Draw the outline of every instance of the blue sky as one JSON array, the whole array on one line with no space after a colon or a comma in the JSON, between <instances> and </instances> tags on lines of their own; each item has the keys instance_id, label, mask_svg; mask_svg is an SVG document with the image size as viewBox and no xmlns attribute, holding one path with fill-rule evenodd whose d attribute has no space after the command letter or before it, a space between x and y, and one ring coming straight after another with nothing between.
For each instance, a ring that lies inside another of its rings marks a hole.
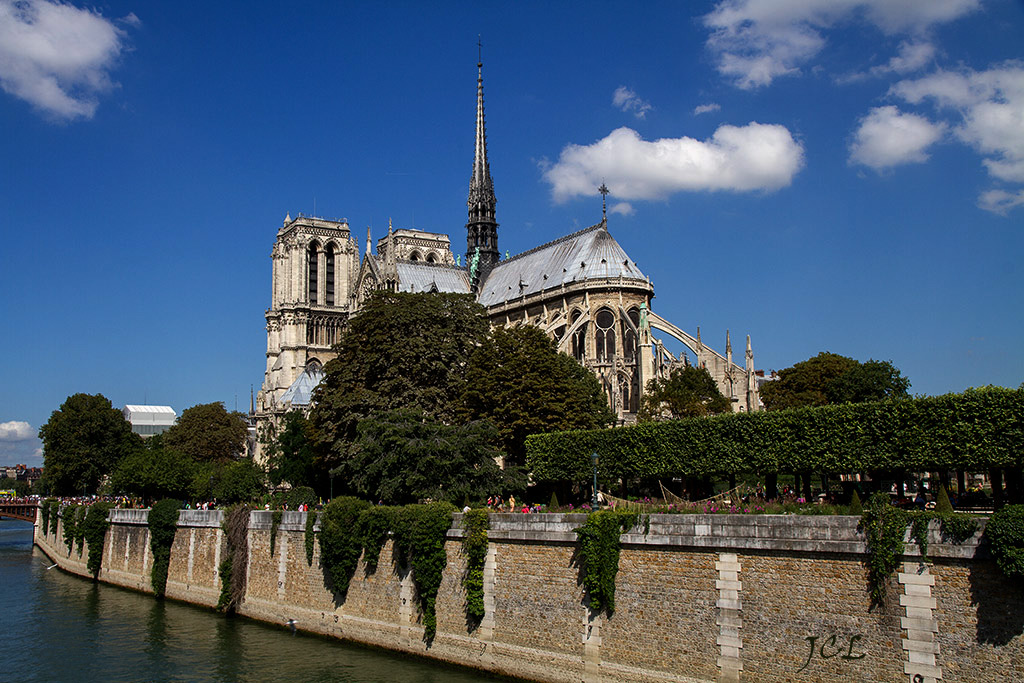
<instances>
[{"instance_id":1,"label":"blue sky","mask_svg":"<svg viewBox=\"0 0 1024 683\"><path fill-rule=\"evenodd\" d=\"M270 301L270 249L286 212L347 218L361 243L369 225L377 238L395 225L449 233L461 252L472 154L478 34L482 36L489 154L498 202L500 249L514 254L600 220L599 183L608 183L611 232L656 285L655 311L722 350L727 329L740 349L749 333L758 369L782 369L826 349L856 358L890 360L911 380L914 394L939 394L989 384L1017 387L1024 381L1024 48L1024 3L1014 0L742 0L698 3L342 3L45 2L0 0L0 288L3 304L0 464L42 463L36 431L71 393L103 393L117 406L146 402L183 408L216 400L246 411L251 387L259 388L265 364L264 312Z\"/></svg>"}]
</instances>

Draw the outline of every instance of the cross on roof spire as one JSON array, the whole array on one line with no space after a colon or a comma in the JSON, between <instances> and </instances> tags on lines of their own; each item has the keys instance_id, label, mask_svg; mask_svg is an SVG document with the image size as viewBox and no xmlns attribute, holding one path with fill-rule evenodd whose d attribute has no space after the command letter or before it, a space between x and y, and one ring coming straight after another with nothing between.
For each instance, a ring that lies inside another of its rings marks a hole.
<instances>
[{"instance_id":1,"label":"cross on roof spire","mask_svg":"<svg viewBox=\"0 0 1024 683\"><path fill-rule=\"evenodd\" d=\"M607 187L603 181L602 184L597 190L602 196L602 210L603 220L607 221L606 220L607 216L606 205L606 198L610 191Z\"/></svg>"}]
</instances>

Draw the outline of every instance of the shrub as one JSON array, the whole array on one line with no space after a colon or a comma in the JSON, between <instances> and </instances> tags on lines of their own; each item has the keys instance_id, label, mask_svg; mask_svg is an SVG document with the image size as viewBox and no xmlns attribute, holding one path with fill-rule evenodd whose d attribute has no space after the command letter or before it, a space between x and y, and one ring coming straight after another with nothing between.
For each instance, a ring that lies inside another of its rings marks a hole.
<instances>
[{"instance_id":1,"label":"shrub","mask_svg":"<svg viewBox=\"0 0 1024 683\"><path fill-rule=\"evenodd\" d=\"M1024 578L1024 505L1006 505L992 515L988 522L985 533L990 545L991 552L1001 570L1007 577Z\"/></svg>"},{"instance_id":2,"label":"shrub","mask_svg":"<svg viewBox=\"0 0 1024 683\"><path fill-rule=\"evenodd\" d=\"M860 497L856 489L852 493L849 509L849 514L859 516L863 514L863 505Z\"/></svg>"},{"instance_id":3,"label":"shrub","mask_svg":"<svg viewBox=\"0 0 1024 683\"><path fill-rule=\"evenodd\" d=\"M150 545L154 560L151 572L151 584L156 597L164 597L166 588L167 575L170 559L171 549L175 537L180 507L180 501L169 499L163 499L154 504L150 510L147 518L150 534Z\"/></svg>"},{"instance_id":4,"label":"shrub","mask_svg":"<svg viewBox=\"0 0 1024 683\"><path fill-rule=\"evenodd\" d=\"M953 508L950 502L946 487L940 485L936 499L936 504L934 509L936 513L953 513Z\"/></svg>"},{"instance_id":5,"label":"shrub","mask_svg":"<svg viewBox=\"0 0 1024 683\"><path fill-rule=\"evenodd\" d=\"M312 508L317 503L317 497L313 489L307 486L299 486L289 490L285 497L285 501L291 510L297 510L303 505L307 505Z\"/></svg>"},{"instance_id":6,"label":"shrub","mask_svg":"<svg viewBox=\"0 0 1024 683\"><path fill-rule=\"evenodd\" d=\"M371 506L361 512L358 519L358 531L363 554L365 570L368 574L376 571L378 565L381 552L387 540L396 512L396 508L385 506Z\"/></svg>"}]
</instances>

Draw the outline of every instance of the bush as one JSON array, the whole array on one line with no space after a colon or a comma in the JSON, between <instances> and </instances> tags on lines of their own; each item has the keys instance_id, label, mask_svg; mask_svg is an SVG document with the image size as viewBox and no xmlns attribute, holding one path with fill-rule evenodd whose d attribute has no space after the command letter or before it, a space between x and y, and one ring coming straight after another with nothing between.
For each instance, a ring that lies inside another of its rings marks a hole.
<instances>
[{"instance_id":1,"label":"bush","mask_svg":"<svg viewBox=\"0 0 1024 683\"><path fill-rule=\"evenodd\" d=\"M156 597L163 597L165 593L171 549L175 537L181 502L173 499L163 499L154 504L149 512L147 520L150 532L150 545L154 560L151 572L151 584Z\"/></svg>"},{"instance_id":2,"label":"bush","mask_svg":"<svg viewBox=\"0 0 1024 683\"><path fill-rule=\"evenodd\" d=\"M381 552L387 540L389 532L394 525L394 520L397 508L385 506L371 506L360 513L358 521L358 532L363 552L363 558L365 569L368 574L376 571L378 565Z\"/></svg>"},{"instance_id":3,"label":"bush","mask_svg":"<svg viewBox=\"0 0 1024 683\"><path fill-rule=\"evenodd\" d=\"M863 505L860 497L857 491L855 489L852 494L849 509L849 515L854 515L859 516L863 514Z\"/></svg>"},{"instance_id":4,"label":"bush","mask_svg":"<svg viewBox=\"0 0 1024 683\"><path fill-rule=\"evenodd\" d=\"M313 489L307 486L292 487L285 496L285 501L290 510L297 510L303 505L307 505L312 509L316 504L318 499Z\"/></svg>"},{"instance_id":5,"label":"bush","mask_svg":"<svg viewBox=\"0 0 1024 683\"><path fill-rule=\"evenodd\" d=\"M989 520L985 531L985 535L989 541L991 552L998 566L1007 577L1024 578L1024 505L1006 505L996 512Z\"/></svg>"},{"instance_id":6,"label":"bush","mask_svg":"<svg viewBox=\"0 0 1024 683\"><path fill-rule=\"evenodd\" d=\"M950 502L946 487L940 485L936 499L936 504L934 509L936 513L945 513L949 514L953 513L953 508Z\"/></svg>"}]
</instances>

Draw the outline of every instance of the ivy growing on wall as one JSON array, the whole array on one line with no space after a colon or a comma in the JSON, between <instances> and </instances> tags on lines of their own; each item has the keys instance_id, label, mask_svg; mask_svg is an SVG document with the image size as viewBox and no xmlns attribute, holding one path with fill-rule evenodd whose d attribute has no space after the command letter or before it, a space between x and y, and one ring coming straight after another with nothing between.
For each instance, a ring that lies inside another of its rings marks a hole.
<instances>
[{"instance_id":1,"label":"ivy growing on wall","mask_svg":"<svg viewBox=\"0 0 1024 683\"><path fill-rule=\"evenodd\" d=\"M83 556L85 536L85 518L89 507L84 506L78 506L74 513L74 540L77 545L77 553L79 557Z\"/></svg>"},{"instance_id":2,"label":"ivy growing on wall","mask_svg":"<svg viewBox=\"0 0 1024 683\"><path fill-rule=\"evenodd\" d=\"M50 510L49 517L51 521L51 525L50 532L55 535L58 530L60 507L60 501L56 499L51 499L49 506Z\"/></svg>"},{"instance_id":3,"label":"ivy growing on wall","mask_svg":"<svg viewBox=\"0 0 1024 683\"><path fill-rule=\"evenodd\" d=\"M612 510L602 510L589 514L584 525L574 530L578 538L578 561L582 583L587 593L588 604L594 612L606 611L609 616L614 612L615 584L620 554L620 537L622 533L637 525L640 521L640 514L633 512L620 512Z\"/></svg>"},{"instance_id":4,"label":"ivy growing on wall","mask_svg":"<svg viewBox=\"0 0 1024 683\"><path fill-rule=\"evenodd\" d=\"M397 508L389 506L372 506L359 513L358 522L359 535L361 540L365 570L368 574L373 573L377 570L380 555L387 540L390 531L393 526Z\"/></svg>"},{"instance_id":5,"label":"ivy growing on wall","mask_svg":"<svg viewBox=\"0 0 1024 683\"><path fill-rule=\"evenodd\" d=\"M106 502L98 502L89 507L79 527L85 542L88 546L87 569L96 578L101 567L106 533L109 527L108 514L113 505Z\"/></svg>"},{"instance_id":6,"label":"ivy growing on wall","mask_svg":"<svg viewBox=\"0 0 1024 683\"><path fill-rule=\"evenodd\" d=\"M314 556L315 544L315 526L317 518L317 513L310 510L307 514L305 527L304 540L305 552L308 566L312 566Z\"/></svg>"},{"instance_id":7,"label":"ivy growing on wall","mask_svg":"<svg viewBox=\"0 0 1024 683\"><path fill-rule=\"evenodd\" d=\"M370 503L351 496L343 496L334 499L325 507L321 515L320 545L321 551L321 563L325 570L335 593L343 599L347 592L350 581L362 552L362 540L358 532L358 519L361 512L370 507Z\"/></svg>"},{"instance_id":8,"label":"ivy growing on wall","mask_svg":"<svg viewBox=\"0 0 1024 683\"><path fill-rule=\"evenodd\" d=\"M151 584L156 597L163 597L165 594L171 551L176 532L180 506L180 502L172 499L163 499L154 504L148 514L147 520L150 534L150 545L154 560L151 572Z\"/></svg>"},{"instance_id":9,"label":"ivy growing on wall","mask_svg":"<svg viewBox=\"0 0 1024 683\"><path fill-rule=\"evenodd\" d=\"M990 545L991 552L1002 572L1008 577L1024 580L1024 505L1007 505L1000 509L989 519L985 533Z\"/></svg>"},{"instance_id":10,"label":"ivy growing on wall","mask_svg":"<svg viewBox=\"0 0 1024 683\"><path fill-rule=\"evenodd\" d=\"M279 509L275 509L272 513L272 519L270 537L270 555L273 556L275 552L277 532L283 517L283 511Z\"/></svg>"},{"instance_id":11,"label":"ivy growing on wall","mask_svg":"<svg viewBox=\"0 0 1024 683\"><path fill-rule=\"evenodd\" d=\"M79 505L69 504L62 509L61 513L61 517L63 524L63 538L68 551L70 557L74 545L77 532L76 528L77 524L78 510Z\"/></svg>"},{"instance_id":12,"label":"ivy growing on wall","mask_svg":"<svg viewBox=\"0 0 1024 683\"><path fill-rule=\"evenodd\" d=\"M451 516L455 509L451 504L444 502L407 505L398 510L392 531L397 552L408 561L419 598L425 632L424 639L429 642L434 638L436 631L435 602L447 561L444 543L451 521Z\"/></svg>"},{"instance_id":13,"label":"ivy growing on wall","mask_svg":"<svg viewBox=\"0 0 1024 683\"><path fill-rule=\"evenodd\" d=\"M51 503L55 499L49 498L42 502L40 509L41 530L44 537L48 535L51 509Z\"/></svg>"},{"instance_id":14,"label":"ivy growing on wall","mask_svg":"<svg viewBox=\"0 0 1024 683\"><path fill-rule=\"evenodd\" d=\"M248 530L251 508L243 504L231 506L225 511L222 524L227 545L227 554L217 571L221 580L221 590L216 609L230 613L235 611L244 598L246 583L246 567L248 563Z\"/></svg>"},{"instance_id":15,"label":"ivy growing on wall","mask_svg":"<svg viewBox=\"0 0 1024 683\"><path fill-rule=\"evenodd\" d=\"M483 575L489 544L488 534L489 524L489 517L487 509L471 509L463 515L463 534L462 550L468 562L463 580L463 586L466 592L466 600L465 607L467 619L471 624L478 624L485 615L483 581Z\"/></svg>"},{"instance_id":16,"label":"ivy growing on wall","mask_svg":"<svg viewBox=\"0 0 1024 683\"><path fill-rule=\"evenodd\" d=\"M872 495L864 508L858 528L866 536L870 594L873 605L884 605L889 578L897 568L904 553L904 537L909 525L911 538L920 548L922 561L927 561L928 543L928 527L931 520L939 520L942 538L953 543L962 543L973 535L979 527L977 520L967 514L915 511L906 511L892 505L888 494L881 492Z\"/></svg>"}]
</instances>

